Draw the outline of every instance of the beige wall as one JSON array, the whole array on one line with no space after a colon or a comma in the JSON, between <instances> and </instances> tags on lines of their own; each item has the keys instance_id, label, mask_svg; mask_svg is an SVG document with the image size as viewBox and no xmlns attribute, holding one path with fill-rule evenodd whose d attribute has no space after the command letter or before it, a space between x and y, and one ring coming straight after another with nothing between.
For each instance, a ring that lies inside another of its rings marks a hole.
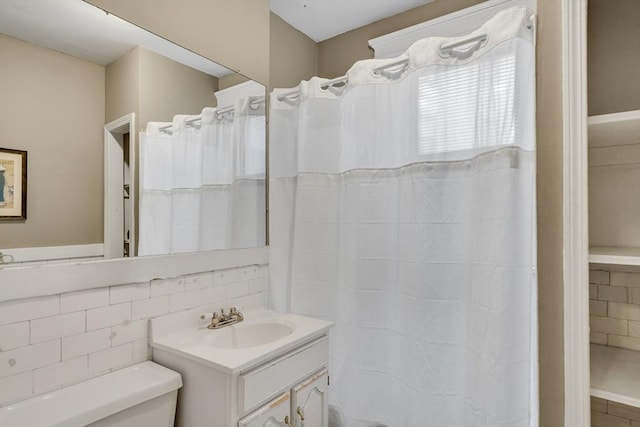
<instances>
[{"instance_id":1,"label":"beige wall","mask_svg":"<svg viewBox=\"0 0 640 427\"><path fill-rule=\"evenodd\" d=\"M538 189L538 253L540 364L540 425L546 427L562 426L564 417L563 289L562 251L563 247L562 199L562 142L561 1L538 0L537 79L537 111L538 161L537 181ZM368 40L481 2L478 0L436 0L431 3L318 43L318 74L323 77L332 78L345 74L355 61L373 57L373 53L368 47Z\"/></svg>"},{"instance_id":2,"label":"beige wall","mask_svg":"<svg viewBox=\"0 0 640 427\"><path fill-rule=\"evenodd\" d=\"M589 114L594 115L640 109L640 0L589 0L588 5L588 94Z\"/></svg>"},{"instance_id":3,"label":"beige wall","mask_svg":"<svg viewBox=\"0 0 640 427\"><path fill-rule=\"evenodd\" d=\"M271 12L270 25L270 82L271 88L286 88L296 86L300 81L309 79L317 74L318 44L310 38L293 27L276 15Z\"/></svg>"},{"instance_id":4,"label":"beige wall","mask_svg":"<svg viewBox=\"0 0 640 427\"><path fill-rule=\"evenodd\" d=\"M216 105L214 93L218 88L218 79L145 49L139 48L140 52L140 126L144 128L149 121L172 121L174 114L198 114L206 107L211 107Z\"/></svg>"},{"instance_id":5,"label":"beige wall","mask_svg":"<svg viewBox=\"0 0 640 427\"><path fill-rule=\"evenodd\" d=\"M549 427L564 426L564 370L563 253L563 177L562 66L562 34L561 21L562 13L560 1L538 0L538 15L536 68L537 80L537 144L538 262L539 324L539 336L540 426Z\"/></svg>"},{"instance_id":6,"label":"beige wall","mask_svg":"<svg viewBox=\"0 0 640 427\"><path fill-rule=\"evenodd\" d=\"M130 51L115 61L106 66L106 89L105 123L109 123L128 114L133 113L138 117L140 112L140 101L139 97L140 89L140 48L135 48Z\"/></svg>"},{"instance_id":7,"label":"beige wall","mask_svg":"<svg viewBox=\"0 0 640 427\"><path fill-rule=\"evenodd\" d=\"M373 58L373 52L368 46L369 39L396 31L482 2L482 0L434 0L433 2L359 28L318 43L318 76L328 78L334 78L345 74L350 67L358 60Z\"/></svg>"},{"instance_id":8,"label":"beige wall","mask_svg":"<svg viewBox=\"0 0 640 427\"><path fill-rule=\"evenodd\" d=\"M212 1L192 0L170 1L142 0L86 0L90 3L206 57L265 85L269 83L269 0L218 0Z\"/></svg>"},{"instance_id":9,"label":"beige wall","mask_svg":"<svg viewBox=\"0 0 640 427\"><path fill-rule=\"evenodd\" d=\"M204 107L216 106L214 93L218 88L218 79L212 76L179 63L138 46L106 67L106 122L108 123L132 112L136 113L138 130L144 130L148 121L171 121L176 114L199 114Z\"/></svg>"},{"instance_id":10,"label":"beige wall","mask_svg":"<svg viewBox=\"0 0 640 427\"><path fill-rule=\"evenodd\" d=\"M0 34L0 142L2 147L28 151L28 184L27 221L0 222L0 248L71 245L103 242L103 130L105 111L105 68L100 66Z\"/></svg>"},{"instance_id":11,"label":"beige wall","mask_svg":"<svg viewBox=\"0 0 640 427\"><path fill-rule=\"evenodd\" d=\"M232 73L234 74L229 74L218 79L218 90L222 90L251 80L245 76L237 73Z\"/></svg>"}]
</instances>

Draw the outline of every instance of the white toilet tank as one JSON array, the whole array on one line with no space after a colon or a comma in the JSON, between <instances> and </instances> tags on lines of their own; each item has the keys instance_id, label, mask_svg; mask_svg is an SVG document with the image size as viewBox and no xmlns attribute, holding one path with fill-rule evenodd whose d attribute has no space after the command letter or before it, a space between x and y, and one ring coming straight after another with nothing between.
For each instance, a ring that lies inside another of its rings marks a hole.
<instances>
[{"instance_id":1,"label":"white toilet tank","mask_svg":"<svg viewBox=\"0 0 640 427\"><path fill-rule=\"evenodd\" d=\"M81 427L85 426L100 427L172 427L174 423L177 393L182 384L181 376L175 372L152 362L148 361L101 376L84 382L7 406L0 409L0 427Z\"/></svg>"}]
</instances>

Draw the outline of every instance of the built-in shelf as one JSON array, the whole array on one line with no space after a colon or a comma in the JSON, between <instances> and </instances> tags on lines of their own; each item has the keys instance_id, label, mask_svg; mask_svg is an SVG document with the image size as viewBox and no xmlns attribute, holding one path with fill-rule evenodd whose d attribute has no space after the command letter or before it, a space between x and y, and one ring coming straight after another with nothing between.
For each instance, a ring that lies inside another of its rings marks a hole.
<instances>
[{"instance_id":1,"label":"built-in shelf","mask_svg":"<svg viewBox=\"0 0 640 427\"><path fill-rule=\"evenodd\" d=\"M607 270L640 271L640 110L636 110L588 117L589 151L589 234L592 245L589 249L589 262L592 269L602 267ZM591 395L600 398L640 408L640 351L590 344L591 382Z\"/></svg>"},{"instance_id":2,"label":"built-in shelf","mask_svg":"<svg viewBox=\"0 0 640 427\"><path fill-rule=\"evenodd\" d=\"M635 351L595 344L591 344L591 388L590 392L592 396L640 408L640 351Z\"/></svg>"},{"instance_id":3,"label":"built-in shelf","mask_svg":"<svg viewBox=\"0 0 640 427\"><path fill-rule=\"evenodd\" d=\"M629 266L636 266L640 267L640 248L610 247L589 247L589 262L593 264L605 264Z\"/></svg>"},{"instance_id":4,"label":"built-in shelf","mask_svg":"<svg viewBox=\"0 0 640 427\"><path fill-rule=\"evenodd\" d=\"M635 270L640 264L640 110L634 110L588 117L588 121L589 207L589 236L591 248L589 261L593 264L610 264L614 266L632 266Z\"/></svg>"},{"instance_id":5,"label":"built-in shelf","mask_svg":"<svg viewBox=\"0 0 640 427\"><path fill-rule=\"evenodd\" d=\"M591 147L605 145L618 145L620 142L625 145L630 144L640 144L640 110L622 112L592 116L588 117L589 145Z\"/></svg>"}]
</instances>

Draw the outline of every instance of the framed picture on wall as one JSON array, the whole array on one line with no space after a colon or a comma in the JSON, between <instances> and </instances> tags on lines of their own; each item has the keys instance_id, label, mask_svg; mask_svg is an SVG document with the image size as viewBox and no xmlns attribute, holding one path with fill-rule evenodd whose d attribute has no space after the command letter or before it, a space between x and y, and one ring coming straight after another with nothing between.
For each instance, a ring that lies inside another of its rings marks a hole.
<instances>
[{"instance_id":1,"label":"framed picture on wall","mask_svg":"<svg viewBox=\"0 0 640 427\"><path fill-rule=\"evenodd\" d=\"M27 151L23 151L3 148L0 147L0 220L15 219L27 219L27 214L26 206L27 204Z\"/></svg>"}]
</instances>

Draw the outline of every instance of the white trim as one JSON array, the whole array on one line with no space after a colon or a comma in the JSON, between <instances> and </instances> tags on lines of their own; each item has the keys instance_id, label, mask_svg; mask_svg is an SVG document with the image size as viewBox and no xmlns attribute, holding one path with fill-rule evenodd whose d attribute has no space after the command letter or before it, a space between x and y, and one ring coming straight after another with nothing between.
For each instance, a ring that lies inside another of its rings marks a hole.
<instances>
[{"instance_id":1,"label":"white trim","mask_svg":"<svg viewBox=\"0 0 640 427\"><path fill-rule=\"evenodd\" d=\"M563 240L564 254L563 258L564 280L564 398L565 426L590 426L590 367L589 344L588 265L588 208L587 125L586 42L587 8L586 0L562 0L563 109Z\"/></svg>"},{"instance_id":2,"label":"white trim","mask_svg":"<svg viewBox=\"0 0 640 427\"><path fill-rule=\"evenodd\" d=\"M45 261L59 260L79 258L89 258L102 257L104 252L102 243L96 244L76 245L22 248L9 248L0 250L3 254L13 256L13 263L19 263Z\"/></svg>"},{"instance_id":3,"label":"white trim","mask_svg":"<svg viewBox=\"0 0 640 427\"><path fill-rule=\"evenodd\" d=\"M640 248L636 247L635 248L625 247L589 247L589 262L592 264L605 264L628 266L632 266L636 267L640 266Z\"/></svg>"},{"instance_id":4,"label":"white trim","mask_svg":"<svg viewBox=\"0 0 640 427\"><path fill-rule=\"evenodd\" d=\"M490 0L479 4L388 34L374 38L368 41L370 47L374 50L375 58L388 58L400 55L413 43L423 38L436 36L445 37L453 37L467 34L477 29L501 10L516 6L525 6L534 12L538 9L536 0Z\"/></svg>"},{"instance_id":5,"label":"white trim","mask_svg":"<svg viewBox=\"0 0 640 427\"><path fill-rule=\"evenodd\" d=\"M268 247L242 249L141 257L111 259L60 264L49 264L34 266L5 268L0 270L0 302L26 298L31 298L123 284L146 282L156 278L172 278L187 274L205 272L245 265L260 265L269 263L269 251Z\"/></svg>"},{"instance_id":6,"label":"white trim","mask_svg":"<svg viewBox=\"0 0 640 427\"><path fill-rule=\"evenodd\" d=\"M130 256L136 255L135 228L135 193L136 159L135 155L136 149L136 126L135 113L131 113L105 125L104 130L104 254L105 258L118 258L123 256L124 241L123 186L123 151L121 135L129 132L129 146L130 176L129 193L131 202L129 216L132 220L130 227Z\"/></svg>"},{"instance_id":7,"label":"white trim","mask_svg":"<svg viewBox=\"0 0 640 427\"><path fill-rule=\"evenodd\" d=\"M614 123L619 122L636 121L640 120L640 110L630 110L632 111L627 111L591 116L588 119L588 125L593 125Z\"/></svg>"},{"instance_id":8,"label":"white trim","mask_svg":"<svg viewBox=\"0 0 640 427\"><path fill-rule=\"evenodd\" d=\"M265 96L266 87L261 84L252 80L245 82L214 92L217 102L217 108L220 108L235 105L236 100L245 99L251 96Z\"/></svg>"}]
</instances>

